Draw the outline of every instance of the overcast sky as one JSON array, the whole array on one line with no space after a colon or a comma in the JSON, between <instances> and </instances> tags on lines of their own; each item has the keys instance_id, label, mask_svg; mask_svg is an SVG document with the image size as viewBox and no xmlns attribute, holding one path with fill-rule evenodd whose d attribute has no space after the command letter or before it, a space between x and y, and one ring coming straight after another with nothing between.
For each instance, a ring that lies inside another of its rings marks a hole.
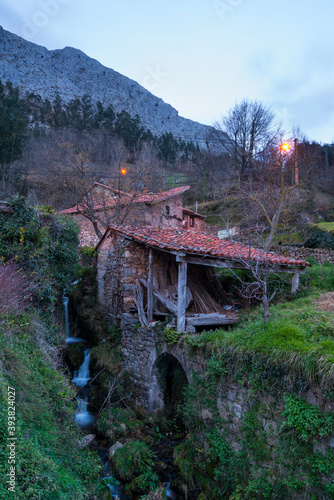
<instances>
[{"instance_id":1,"label":"overcast sky","mask_svg":"<svg viewBox=\"0 0 334 500\"><path fill-rule=\"evenodd\" d=\"M288 133L297 125L310 139L325 142L334 142L334 0L164 0L94 0L0 0L0 23L5 29L50 49L71 46L80 49L103 64L135 80L178 110L180 115L207 124L220 120L235 103L245 97L261 100L275 111Z\"/></svg>"}]
</instances>

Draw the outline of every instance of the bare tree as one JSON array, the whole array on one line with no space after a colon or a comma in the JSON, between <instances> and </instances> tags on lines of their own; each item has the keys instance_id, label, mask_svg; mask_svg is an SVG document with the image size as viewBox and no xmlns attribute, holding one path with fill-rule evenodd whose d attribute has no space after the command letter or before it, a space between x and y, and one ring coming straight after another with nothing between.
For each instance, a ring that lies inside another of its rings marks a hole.
<instances>
[{"instance_id":1,"label":"bare tree","mask_svg":"<svg viewBox=\"0 0 334 500\"><path fill-rule=\"evenodd\" d=\"M279 265L272 257L271 251L275 240L284 229L282 222L286 214L300 204L300 195L303 182L307 180L307 176L297 184L292 182L292 170L296 164L290 159L294 157L294 151L288 147L279 146L268 151L264 161L244 179L235 184L234 194L238 199L245 215L243 222L244 226L239 236L240 240L248 244L249 251L247 256L240 253L234 237L229 238L239 256L234 260L244 269L250 272L253 281L245 280L236 273L234 274L241 284L241 293L243 297L251 299L255 297L263 303L265 323L269 322L269 306L280 287L282 281L279 277ZM294 293L298 284L295 277L293 285ZM254 247L260 249L255 251Z\"/></svg>"},{"instance_id":2,"label":"bare tree","mask_svg":"<svg viewBox=\"0 0 334 500\"><path fill-rule=\"evenodd\" d=\"M92 161L90 147L78 146L71 140L58 140L46 145L42 154L44 158L44 168L32 172L30 179L43 186L44 195L52 202L58 201L65 208L72 204L76 206L77 210L92 223L96 234L100 238L110 223L121 224L126 218L140 194L156 185L161 177L154 154L148 145L144 145L138 152L131 155L120 139L114 137L109 145L110 157L110 162L101 169Z\"/></svg>"},{"instance_id":3,"label":"bare tree","mask_svg":"<svg viewBox=\"0 0 334 500\"><path fill-rule=\"evenodd\" d=\"M216 123L215 128L220 132L217 136L233 160L236 172L242 177L256 166L265 152L271 148L277 141L280 135L280 131L275 122L275 117L270 108L265 106L261 102L244 99L241 102L236 104L223 119L221 123Z\"/></svg>"}]
</instances>

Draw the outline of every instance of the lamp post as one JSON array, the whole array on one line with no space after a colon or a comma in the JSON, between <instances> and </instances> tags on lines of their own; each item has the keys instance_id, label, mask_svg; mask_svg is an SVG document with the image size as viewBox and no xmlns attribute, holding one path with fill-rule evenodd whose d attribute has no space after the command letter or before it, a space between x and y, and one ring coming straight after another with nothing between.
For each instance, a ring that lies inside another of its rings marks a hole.
<instances>
[{"instance_id":1,"label":"lamp post","mask_svg":"<svg viewBox=\"0 0 334 500\"><path fill-rule=\"evenodd\" d=\"M294 140L294 184L297 185L299 184L298 167L297 154L297 150L298 140L296 137Z\"/></svg>"},{"instance_id":2,"label":"lamp post","mask_svg":"<svg viewBox=\"0 0 334 500\"><path fill-rule=\"evenodd\" d=\"M296 137L294 140L294 151L293 149L294 155L294 166L292 178L292 182L295 186L299 184L298 163L297 146L298 148L298 140ZM285 142L280 144L280 151L285 153L289 153L291 149L291 146L289 142Z\"/></svg>"}]
</instances>

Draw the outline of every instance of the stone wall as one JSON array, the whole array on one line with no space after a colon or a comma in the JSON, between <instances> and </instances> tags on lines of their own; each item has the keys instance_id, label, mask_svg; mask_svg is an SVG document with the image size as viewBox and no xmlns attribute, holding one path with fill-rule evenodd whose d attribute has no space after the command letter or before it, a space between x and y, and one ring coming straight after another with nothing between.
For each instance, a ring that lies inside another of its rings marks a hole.
<instances>
[{"instance_id":1,"label":"stone wall","mask_svg":"<svg viewBox=\"0 0 334 500\"><path fill-rule=\"evenodd\" d=\"M150 205L143 203L134 203L129 209L126 207L122 208L119 216L119 220L124 220L122 224L137 226L150 225L150 226L166 228L182 228L182 194L161 202ZM78 224L80 228L79 238L80 242L80 246L95 246L99 243L99 238L96 234L92 223L85 217L81 214L70 214ZM106 214L112 224L115 224L113 211L109 210ZM106 222L106 217L103 211L97 213L100 219ZM106 229L105 225L98 224L100 230L103 235ZM166 209L167 205L169 207L168 214Z\"/></svg>"},{"instance_id":2,"label":"stone wall","mask_svg":"<svg viewBox=\"0 0 334 500\"><path fill-rule=\"evenodd\" d=\"M221 419L227 424L232 436L238 429L242 419L246 412L251 408L253 402L254 391L250 384L246 379L244 384L228 381L222 384L217 387L217 405ZM275 398L269 394L263 393L262 406L268 408L264 412L264 417L262 421L264 430L270 425L277 432L279 423L277 415L280 414L283 408L283 403L279 401L278 397ZM318 407L323 412L334 412L334 402L329 401L324 395L322 390L318 386L308 387L307 391L299 393L308 403ZM334 449L334 428L333 430L333 436L331 440L331 445ZM294 393L291 386L286 392Z\"/></svg>"},{"instance_id":3,"label":"stone wall","mask_svg":"<svg viewBox=\"0 0 334 500\"><path fill-rule=\"evenodd\" d=\"M190 231L206 231L206 226L205 222L202 218L198 217L194 217L188 214L184 214L183 217L183 223L182 225L183 229L186 229Z\"/></svg>"},{"instance_id":4,"label":"stone wall","mask_svg":"<svg viewBox=\"0 0 334 500\"><path fill-rule=\"evenodd\" d=\"M115 233L105 239L99 250L97 263L98 275L98 305L104 309L110 322L122 325L132 324L138 321L138 315L136 306L133 297L133 288L137 285L139 278L147 279L148 271L148 251L145 247L127 239L118 233Z\"/></svg>"},{"instance_id":5,"label":"stone wall","mask_svg":"<svg viewBox=\"0 0 334 500\"><path fill-rule=\"evenodd\" d=\"M271 250L277 253L282 255L286 255L298 260L300 259L303 260L307 259L307 257L312 257L316 259L321 264L327 261L334 264L334 250L327 249L321 248L312 248L292 246L276 246Z\"/></svg>"},{"instance_id":6,"label":"stone wall","mask_svg":"<svg viewBox=\"0 0 334 500\"><path fill-rule=\"evenodd\" d=\"M135 389L135 398L136 404L145 408L146 410L151 411L163 408L163 403L161 389L157 381L157 375L155 369L155 365L157 360L162 354L167 353L175 357L181 365L189 381L191 380L194 372L201 372L203 368L203 362L200 354L189 356L189 348L182 341L177 344L169 345L165 343L161 333L159 334L156 328L153 326L148 328L127 328L123 330L122 339L122 351L124 359L124 366L130 376L133 385Z\"/></svg>"},{"instance_id":7,"label":"stone wall","mask_svg":"<svg viewBox=\"0 0 334 500\"><path fill-rule=\"evenodd\" d=\"M152 226L156 227L169 228L182 228L182 195L174 197L155 204L148 207L146 217L146 224Z\"/></svg>"},{"instance_id":8,"label":"stone wall","mask_svg":"<svg viewBox=\"0 0 334 500\"><path fill-rule=\"evenodd\" d=\"M80 229L79 236L79 243L80 247L87 246L95 246L99 243L99 238L96 234L92 223L85 217L81 214L75 214L70 216L75 220L78 225ZM100 227L102 234L105 230L101 227Z\"/></svg>"}]
</instances>

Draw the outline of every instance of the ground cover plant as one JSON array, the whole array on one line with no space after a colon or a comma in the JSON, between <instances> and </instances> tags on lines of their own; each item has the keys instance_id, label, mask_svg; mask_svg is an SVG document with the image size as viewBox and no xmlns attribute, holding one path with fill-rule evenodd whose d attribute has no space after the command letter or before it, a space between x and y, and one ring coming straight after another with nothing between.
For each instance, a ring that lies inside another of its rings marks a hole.
<instances>
[{"instance_id":1,"label":"ground cover plant","mask_svg":"<svg viewBox=\"0 0 334 500\"><path fill-rule=\"evenodd\" d=\"M227 330L209 331L183 337L183 341L193 350L200 348L206 359L205 372L195 374L185 390L184 404L178 410L188 430L187 440L175 452L175 462L190 489L205 498L230 499L284 499L299 495L306 499L334 498L334 452L332 444L334 436L334 333L333 266L314 264L302 278L298 299L287 298L271 306L270 324L265 324L258 306L243 314L239 324ZM315 405L316 393L319 404Z\"/></svg>"},{"instance_id":2,"label":"ground cover plant","mask_svg":"<svg viewBox=\"0 0 334 500\"><path fill-rule=\"evenodd\" d=\"M79 449L80 432L72 417L75 406L75 391L70 385L67 378L60 372L60 357L56 346L49 337L57 338L57 331L51 331L52 326L43 322L36 312L19 312L12 313L6 312L0 316L0 396L1 400L0 423L0 474L1 478L0 498L6 500L9 496L7 480L8 468L8 387L14 388L15 396L15 458L16 476L15 499L31 499L40 498L53 500L70 498L83 499L88 498L99 486L100 463L97 456L87 449Z\"/></svg>"},{"instance_id":3,"label":"ground cover plant","mask_svg":"<svg viewBox=\"0 0 334 500\"><path fill-rule=\"evenodd\" d=\"M97 454L79 446L81 434L73 418L75 406L76 392L65 375L62 357L64 333L62 325L57 320L62 306L61 299L64 290L77 277L78 263L78 229L71 220L33 209L22 197L14 197L0 212L0 281L1 285L0 298L0 497L5 500L11 495L18 499L30 499L63 500L71 498L82 500L94 497L101 487L99 480L101 466ZM8 475L11 465L15 473L14 490L9 490ZM14 451L8 447L9 437L15 437Z\"/></svg>"}]
</instances>

